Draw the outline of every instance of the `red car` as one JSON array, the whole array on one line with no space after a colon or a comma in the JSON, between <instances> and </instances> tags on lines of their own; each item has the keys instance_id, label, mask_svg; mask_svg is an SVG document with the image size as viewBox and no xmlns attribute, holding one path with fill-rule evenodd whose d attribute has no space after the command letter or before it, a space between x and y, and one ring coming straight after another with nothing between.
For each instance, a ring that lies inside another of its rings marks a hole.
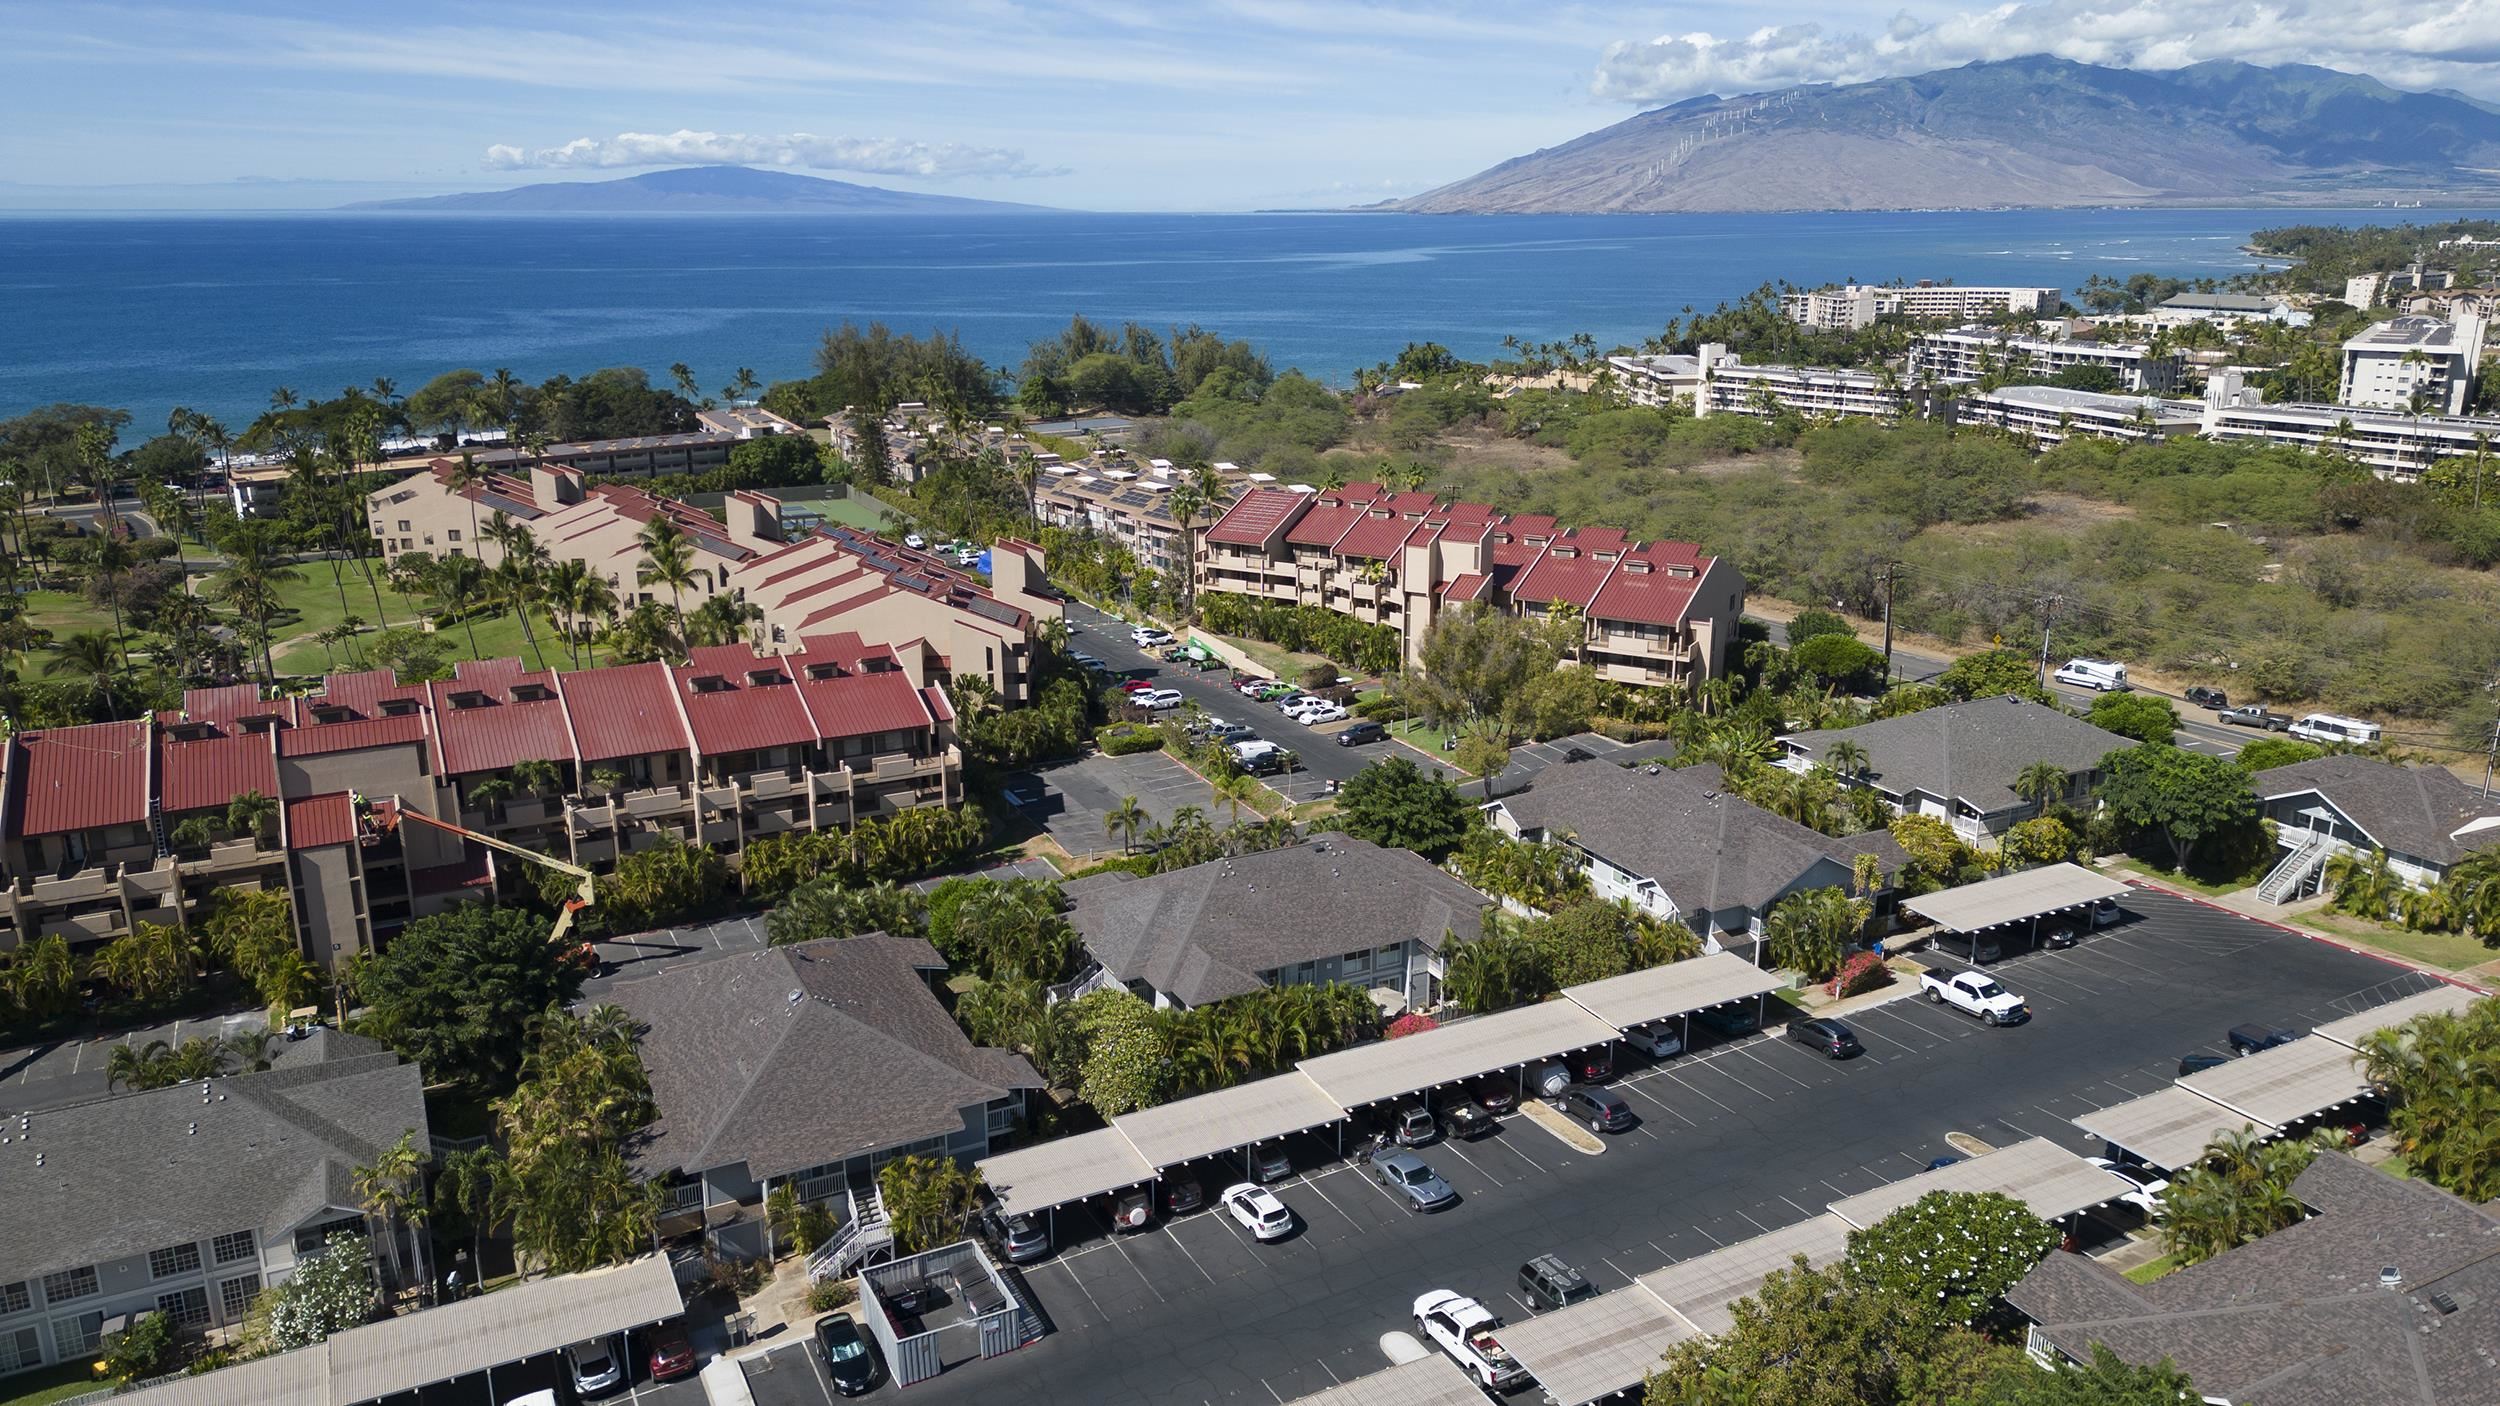
<instances>
[{"instance_id":1,"label":"red car","mask_svg":"<svg viewBox=\"0 0 2500 1406\"><path fill-rule=\"evenodd\" d=\"M1122 692L1134 693L1151 690L1155 685L1144 679L1131 679L1123 682L1120 686Z\"/></svg>"},{"instance_id":2,"label":"red car","mask_svg":"<svg viewBox=\"0 0 2500 1406\"><path fill-rule=\"evenodd\" d=\"M696 1370L696 1357L682 1322L664 1322L649 1330L645 1336L649 1354L650 1373L654 1381L669 1381L691 1375Z\"/></svg>"}]
</instances>

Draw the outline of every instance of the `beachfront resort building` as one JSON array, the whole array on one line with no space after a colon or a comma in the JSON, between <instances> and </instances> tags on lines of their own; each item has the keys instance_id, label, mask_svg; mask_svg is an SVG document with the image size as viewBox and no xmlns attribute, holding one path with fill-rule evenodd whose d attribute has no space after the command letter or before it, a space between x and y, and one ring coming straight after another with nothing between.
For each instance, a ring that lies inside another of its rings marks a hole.
<instances>
[{"instance_id":1,"label":"beachfront resort building","mask_svg":"<svg viewBox=\"0 0 2500 1406\"><path fill-rule=\"evenodd\" d=\"M2052 287L2011 287L1965 286L1923 280L1911 285L1885 286L1849 284L1783 294L1781 309L1792 322L1822 330L1855 330L1867 327L1886 315L1925 320L1985 318L2009 313L2046 315L2057 311L2063 304L2062 290Z\"/></svg>"},{"instance_id":2,"label":"beachfront resort building","mask_svg":"<svg viewBox=\"0 0 2500 1406\"><path fill-rule=\"evenodd\" d=\"M1841 368L1748 364L1722 343L1700 345L1696 359L1699 378L1694 409L1696 416L1733 413L1767 418L1788 411L1810 416L1900 418L1910 403L1900 379L1887 371L1866 371Z\"/></svg>"},{"instance_id":3,"label":"beachfront resort building","mask_svg":"<svg viewBox=\"0 0 2500 1406\"><path fill-rule=\"evenodd\" d=\"M2047 385L2007 385L1991 391L1973 391L1956 397L1952 404L1955 424L1994 427L2025 437L2037 448L2047 449L2076 436L2124 441L2192 435L2200 432L2206 407L2203 402L2083 391Z\"/></svg>"},{"instance_id":4,"label":"beachfront resort building","mask_svg":"<svg viewBox=\"0 0 2500 1406\"><path fill-rule=\"evenodd\" d=\"M2379 323L2343 343L2338 402L2347 406L2460 416L2469 403L2482 352L2483 322L2462 310L2453 321L2410 315Z\"/></svg>"},{"instance_id":5,"label":"beachfront resort building","mask_svg":"<svg viewBox=\"0 0 2500 1406\"><path fill-rule=\"evenodd\" d=\"M2012 336L1990 327L1974 326L1920 335L1913 341L1903 379L1914 384L1933 383L1953 384L1991 379L2043 381L2082 367L2108 370L2120 390L2139 395L2168 393L2179 385L2184 372L2183 358L2177 353L2155 354L2148 346L2083 340Z\"/></svg>"},{"instance_id":6,"label":"beachfront resort building","mask_svg":"<svg viewBox=\"0 0 2500 1406\"><path fill-rule=\"evenodd\" d=\"M1656 355L1615 355L1606 358L1620 392L1634 405L1660 409L1671 405L1694 406L1703 379L1699 357L1679 354Z\"/></svg>"}]
</instances>

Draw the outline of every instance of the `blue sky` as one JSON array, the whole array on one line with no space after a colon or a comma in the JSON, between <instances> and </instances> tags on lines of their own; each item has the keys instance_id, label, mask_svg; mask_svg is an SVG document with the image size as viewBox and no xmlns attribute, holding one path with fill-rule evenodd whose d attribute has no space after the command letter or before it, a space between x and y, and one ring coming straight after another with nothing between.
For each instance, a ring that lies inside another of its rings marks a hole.
<instances>
[{"instance_id":1,"label":"blue sky","mask_svg":"<svg viewBox=\"0 0 2500 1406\"><path fill-rule=\"evenodd\" d=\"M2032 52L2158 68L2210 58L2315 62L2500 101L2500 2L2481 0L2026 0L1992 4L1811 0L1645 5L1329 0L940 0L693 7L629 0L561 5L420 0L384 5L227 0L171 5L0 1L0 207L269 208L618 175L703 159L740 160L891 186L1095 209L1215 210L1356 203L1420 191L1680 97L1901 73Z\"/></svg>"}]
</instances>

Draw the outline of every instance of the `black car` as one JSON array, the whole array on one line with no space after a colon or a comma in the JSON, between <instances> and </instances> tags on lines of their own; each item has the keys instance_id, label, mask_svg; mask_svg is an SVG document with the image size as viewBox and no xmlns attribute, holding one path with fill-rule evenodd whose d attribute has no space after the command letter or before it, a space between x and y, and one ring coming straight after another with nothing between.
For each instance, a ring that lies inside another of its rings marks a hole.
<instances>
[{"instance_id":1,"label":"black car","mask_svg":"<svg viewBox=\"0 0 2500 1406\"><path fill-rule=\"evenodd\" d=\"M2256 704L2242 706L2218 711L2217 722L2227 725L2248 727L2277 732L2287 731L2294 721L2289 715L2272 712Z\"/></svg>"},{"instance_id":2,"label":"black car","mask_svg":"<svg viewBox=\"0 0 2500 1406\"><path fill-rule=\"evenodd\" d=\"M2191 686L2185 690L2186 701L2194 705L2220 712L2231 706L2224 690L2203 686Z\"/></svg>"},{"instance_id":3,"label":"black car","mask_svg":"<svg viewBox=\"0 0 2500 1406\"><path fill-rule=\"evenodd\" d=\"M2073 921L2060 921L2049 925L2042 930L2040 939L2043 947L2051 949L2068 949L2077 945L2080 937L2080 925Z\"/></svg>"},{"instance_id":4,"label":"black car","mask_svg":"<svg viewBox=\"0 0 2500 1406\"><path fill-rule=\"evenodd\" d=\"M1178 1215L1200 1209L1206 1203L1203 1185L1193 1176L1182 1174L1165 1179L1163 1203L1166 1215Z\"/></svg>"},{"instance_id":5,"label":"black car","mask_svg":"<svg viewBox=\"0 0 2500 1406\"><path fill-rule=\"evenodd\" d=\"M2251 1054L2285 1045L2300 1037L2301 1032L2259 1023L2252 1023L2234 1027L2228 1034L2228 1043L2237 1054Z\"/></svg>"},{"instance_id":6,"label":"black car","mask_svg":"<svg viewBox=\"0 0 2500 1406\"><path fill-rule=\"evenodd\" d=\"M1384 741L1388 735L1384 726L1376 721L1365 720L1356 722L1336 735L1336 746L1350 747Z\"/></svg>"},{"instance_id":7,"label":"black car","mask_svg":"<svg viewBox=\"0 0 2500 1406\"><path fill-rule=\"evenodd\" d=\"M1445 1102L1441 1112L1442 1126L1445 1136L1471 1141L1496 1131L1496 1121L1482 1106L1473 1100L1461 1097Z\"/></svg>"},{"instance_id":8,"label":"black car","mask_svg":"<svg viewBox=\"0 0 2500 1406\"><path fill-rule=\"evenodd\" d=\"M1992 937L1953 931L1938 931L1933 940L1936 950L1950 953L1976 965L1986 965L2000 960L2003 954L1999 943Z\"/></svg>"},{"instance_id":9,"label":"black car","mask_svg":"<svg viewBox=\"0 0 2500 1406\"><path fill-rule=\"evenodd\" d=\"M1518 1272L1517 1283L1521 1296L1541 1309L1552 1310L1595 1297L1597 1291L1581 1272L1549 1252L1523 1264Z\"/></svg>"},{"instance_id":10,"label":"black car","mask_svg":"<svg viewBox=\"0 0 2500 1406\"><path fill-rule=\"evenodd\" d=\"M1487 1075L1477 1080L1473 1086L1474 1099L1490 1112L1498 1113L1514 1108L1518 1099L1518 1085L1513 1079L1505 1075Z\"/></svg>"},{"instance_id":11,"label":"black car","mask_svg":"<svg viewBox=\"0 0 2500 1406\"><path fill-rule=\"evenodd\" d=\"M2228 1064L2231 1060L2222 1056L2197 1054L2183 1057L2178 1062L2177 1071L2178 1077L2183 1077Z\"/></svg>"},{"instance_id":12,"label":"black car","mask_svg":"<svg viewBox=\"0 0 2500 1406\"><path fill-rule=\"evenodd\" d=\"M1574 1055L1571 1062L1574 1072L1580 1082L1591 1084L1600 1083L1612 1077L1614 1072L1612 1046L1596 1046Z\"/></svg>"},{"instance_id":13,"label":"black car","mask_svg":"<svg viewBox=\"0 0 2500 1406\"><path fill-rule=\"evenodd\" d=\"M1789 1027L1789 1037L1835 1060L1853 1057L1863 1052L1863 1047L1853 1032L1839 1021L1817 1018L1795 1021Z\"/></svg>"},{"instance_id":14,"label":"black car","mask_svg":"<svg viewBox=\"0 0 2500 1406\"><path fill-rule=\"evenodd\" d=\"M1606 1088L1575 1084L1565 1089L1558 1102L1565 1115L1586 1123L1593 1132L1621 1132L1633 1126L1635 1116L1629 1104L1620 1094Z\"/></svg>"},{"instance_id":15,"label":"black car","mask_svg":"<svg viewBox=\"0 0 2500 1406\"><path fill-rule=\"evenodd\" d=\"M1595 760L1595 754L1584 747L1574 746L1565 750L1562 761L1567 764L1577 763Z\"/></svg>"},{"instance_id":16,"label":"black car","mask_svg":"<svg viewBox=\"0 0 2500 1406\"><path fill-rule=\"evenodd\" d=\"M862 1395L876 1386L883 1373L876 1345L861 1333L853 1319L843 1314L834 1314L820 1320L816 1327L816 1338L827 1376L835 1390L845 1397Z\"/></svg>"},{"instance_id":17,"label":"black car","mask_svg":"<svg viewBox=\"0 0 2500 1406\"><path fill-rule=\"evenodd\" d=\"M1723 1036L1736 1037L1751 1034L1760 1027L1754 1008L1742 1002L1695 1012L1692 1019L1703 1026Z\"/></svg>"}]
</instances>

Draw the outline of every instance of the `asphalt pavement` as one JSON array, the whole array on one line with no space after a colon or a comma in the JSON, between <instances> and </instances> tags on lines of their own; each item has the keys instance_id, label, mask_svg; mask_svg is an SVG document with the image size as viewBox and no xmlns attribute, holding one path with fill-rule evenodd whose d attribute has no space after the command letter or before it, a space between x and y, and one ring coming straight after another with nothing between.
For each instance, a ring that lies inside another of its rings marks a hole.
<instances>
[{"instance_id":1,"label":"asphalt pavement","mask_svg":"<svg viewBox=\"0 0 2500 1406\"><path fill-rule=\"evenodd\" d=\"M1910 998L1848 1016L1868 1052L1836 1063L1772 1034L1713 1044L1616 1080L1643 1121L1586 1156L1522 1118L1482 1141L1430 1146L1421 1155L1459 1189L1462 1204L1434 1216L1411 1216L1319 1137L1296 1140L1300 1175L1276 1188L1302 1225L1288 1240L1257 1246L1218 1214L1198 1212L1116 1240L1100 1233L1098 1214L1080 1206L1057 1216L1060 1253L1021 1272L1055 1331L1005 1359L965 1364L913 1389L913 1400L1034 1406L1283 1402L1381 1368L1380 1334L1407 1327L1416 1294L1454 1288L1517 1318L1527 1310L1508 1296L1519 1263L1554 1250L1609 1291L1648 1271L1811 1216L1831 1202L1921 1171L1957 1130L2000 1147L2038 1135L2080 1152L2098 1151L2069 1119L2169 1085L2181 1055L2221 1051L2230 1026L2257 1019L2306 1027L2422 988L2430 978L2215 909L2139 890L2125 923L2090 934L2077 949L2020 956L1990 969L2038 1013L2025 1026L1995 1029ZM2134 1215L2119 1209L2085 1227L2087 1241L2114 1239Z\"/></svg>"}]
</instances>

